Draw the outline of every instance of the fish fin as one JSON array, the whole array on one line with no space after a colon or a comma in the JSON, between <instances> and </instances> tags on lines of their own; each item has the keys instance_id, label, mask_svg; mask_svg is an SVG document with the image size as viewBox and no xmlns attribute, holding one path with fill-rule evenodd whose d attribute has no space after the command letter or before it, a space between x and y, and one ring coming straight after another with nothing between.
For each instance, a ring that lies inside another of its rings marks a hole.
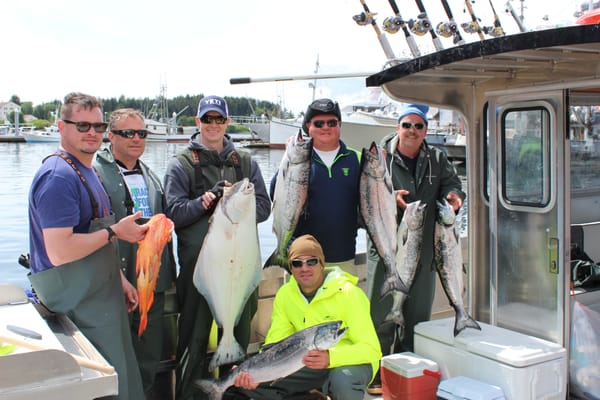
<instances>
[{"instance_id":1,"label":"fish fin","mask_svg":"<svg viewBox=\"0 0 600 400\"><path fill-rule=\"evenodd\" d=\"M208 395L209 400L221 400L224 393L227 388L221 386L217 380L205 379L198 379L193 382L193 386L201 390Z\"/></svg>"},{"instance_id":2,"label":"fish fin","mask_svg":"<svg viewBox=\"0 0 600 400\"><path fill-rule=\"evenodd\" d=\"M232 364L240 360L244 359L246 354L238 342L234 339L232 344L230 348L223 347L221 342L218 346L209 364L209 370L213 371L216 367L227 364Z\"/></svg>"},{"instance_id":3,"label":"fish fin","mask_svg":"<svg viewBox=\"0 0 600 400\"><path fill-rule=\"evenodd\" d=\"M288 271L288 262L287 257L283 256L280 255L276 249L267 260L263 266L263 269L267 268L271 266L278 266L282 268L287 271Z\"/></svg>"},{"instance_id":4,"label":"fish fin","mask_svg":"<svg viewBox=\"0 0 600 400\"><path fill-rule=\"evenodd\" d=\"M459 315L457 312L455 320L454 335L455 337L461 332L468 327L474 329L481 330L480 326L471 316L466 313Z\"/></svg>"}]
</instances>

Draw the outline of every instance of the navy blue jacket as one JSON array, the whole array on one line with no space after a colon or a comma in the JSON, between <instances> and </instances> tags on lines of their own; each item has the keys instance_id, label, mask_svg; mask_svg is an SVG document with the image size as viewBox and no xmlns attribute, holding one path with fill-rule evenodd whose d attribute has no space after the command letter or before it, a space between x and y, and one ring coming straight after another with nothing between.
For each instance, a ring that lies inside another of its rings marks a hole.
<instances>
[{"instance_id":1,"label":"navy blue jacket","mask_svg":"<svg viewBox=\"0 0 600 400\"><path fill-rule=\"evenodd\" d=\"M318 240L323 249L326 262L332 263L346 261L355 258L358 214L360 168L360 152L350 148L340 141L340 148L332 166L328 168L319 157L317 153L313 151L309 181L309 189L307 205L298 222L293 238L306 234L311 234ZM273 197L277 173L276 172L271 182L270 189L271 198Z\"/></svg>"}]
</instances>

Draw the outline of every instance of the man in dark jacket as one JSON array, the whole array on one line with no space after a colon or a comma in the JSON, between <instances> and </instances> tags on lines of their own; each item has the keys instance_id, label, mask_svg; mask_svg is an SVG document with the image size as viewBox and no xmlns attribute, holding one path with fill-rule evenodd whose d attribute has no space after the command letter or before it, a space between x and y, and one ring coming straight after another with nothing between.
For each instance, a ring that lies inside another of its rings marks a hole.
<instances>
[{"instance_id":1,"label":"man in dark jacket","mask_svg":"<svg viewBox=\"0 0 600 400\"><path fill-rule=\"evenodd\" d=\"M176 381L176 398L183 400L203 398L202 392L192 386L192 382L196 379L207 376L207 347L213 318L206 300L193 285L193 272L209 223L209 219L224 187L247 177L255 186L257 223L265 221L270 213L271 204L259 166L247 152L235 149L232 141L225 133L230 120L226 100L217 96L207 96L200 101L196 122L200 130L192 136L189 147L170 160L165 175L166 215L174 221L177 237L177 247L180 269L176 284L180 315L179 319ZM257 295L250 297L234 331L237 341L246 349L250 339L250 323L257 306Z\"/></svg>"}]
</instances>

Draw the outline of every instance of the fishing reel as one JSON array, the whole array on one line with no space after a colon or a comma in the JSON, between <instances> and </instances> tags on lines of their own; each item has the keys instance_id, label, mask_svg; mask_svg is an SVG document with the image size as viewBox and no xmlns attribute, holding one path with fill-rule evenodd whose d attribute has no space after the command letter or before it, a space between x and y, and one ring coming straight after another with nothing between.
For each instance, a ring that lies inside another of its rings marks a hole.
<instances>
[{"instance_id":1,"label":"fishing reel","mask_svg":"<svg viewBox=\"0 0 600 400\"><path fill-rule=\"evenodd\" d=\"M374 23L374 17L377 13L368 13L362 12L359 14L355 15L352 17L353 19L358 25L363 26L369 25Z\"/></svg>"},{"instance_id":2,"label":"fishing reel","mask_svg":"<svg viewBox=\"0 0 600 400\"><path fill-rule=\"evenodd\" d=\"M477 33L482 31L481 27L477 21L469 21L471 22L462 23L461 26L465 32L472 34Z\"/></svg>"},{"instance_id":3,"label":"fishing reel","mask_svg":"<svg viewBox=\"0 0 600 400\"><path fill-rule=\"evenodd\" d=\"M391 16L393 17L388 17L384 19L382 27L384 31L389 33L392 34L397 33L402 27L405 23L401 18L396 16Z\"/></svg>"},{"instance_id":4,"label":"fishing reel","mask_svg":"<svg viewBox=\"0 0 600 400\"><path fill-rule=\"evenodd\" d=\"M457 24L453 22L440 22L436 27L436 33L445 38L447 38L451 37L455 35L458 29Z\"/></svg>"},{"instance_id":5,"label":"fishing reel","mask_svg":"<svg viewBox=\"0 0 600 400\"><path fill-rule=\"evenodd\" d=\"M423 13L418 15L416 20L411 19L408 23L410 30L415 34L419 36L423 36L424 35L431 30L431 24L430 19L426 18L426 14Z\"/></svg>"},{"instance_id":6,"label":"fishing reel","mask_svg":"<svg viewBox=\"0 0 600 400\"><path fill-rule=\"evenodd\" d=\"M484 33L492 37L498 37L503 36L506 34L505 33L501 26L490 26L486 27L483 27L482 29Z\"/></svg>"}]
</instances>

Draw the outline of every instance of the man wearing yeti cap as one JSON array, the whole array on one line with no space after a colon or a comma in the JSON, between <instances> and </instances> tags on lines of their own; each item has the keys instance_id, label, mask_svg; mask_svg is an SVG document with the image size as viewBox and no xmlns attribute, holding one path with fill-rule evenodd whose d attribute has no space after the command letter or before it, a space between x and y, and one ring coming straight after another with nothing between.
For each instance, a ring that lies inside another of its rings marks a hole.
<instances>
[{"instance_id":1,"label":"man wearing yeti cap","mask_svg":"<svg viewBox=\"0 0 600 400\"><path fill-rule=\"evenodd\" d=\"M454 167L440 149L428 145L425 140L428 123L427 118L428 106L417 104L406 104L399 112L397 132L384 137L381 142L381 147L387 151L386 160L389 166L398 209L398 223L400 223L408 203L418 200L426 204L425 222L420 260L412 284L408 282L409 293L402 310L405 324L398 341L394 344L394 336L397 326L390 321L384 322L385 317L392 307L391 297L380 298L380 289L383 284L385 268L372 243L368 240L368 265L367 291L371 299L371 311L374 323L377 329L383 355L406 351L413 351L413 328L416 323L430 319L435 287L435 268L433 264L433 253L434 231L437 201L447 200L457 213L466 195L461 188L461 182Z\"/></svg>"},{"instance_id":2,"label":"man wearing yeti cap","mask_svg":"<svg viewBox=\"0 0 600 400\"><path fill-rule=\"evenodd\" d=\"M315 399L324 397L311 396L310 389L325 390L333 400L361 400L365 397L366 387L378 370L381 354L376 332L370 317L368 298L357 285L358 278L336 267L325 267L323 248L312 235L303 235L294 240L288 250L289 267L293 277L277 291L273 306L271 324L265 340L265 346L280 341L301 330L321 323L341 320L348 329L341 341L328 350L311 350L303 359L304 368L288 376L273 382L255 383L246 371L238 375L234 383L236 387L227 392L223 399L240 398L269 399Z\"/></svg>"},{"instance_id":3,"label":"man wearing yeti cap","mask_svg":"<svg viewBox=\"0 0 600 400\"><path fill-rule=\"evenodd\" d=\"M206 301L193 286L193 272L209 223L209 219L224 187L248 177L254 185L256 200L256 215L257 223L265 221L270 213L271 204L259 166L246 151L236 149L226 130L230 121L227 103L221 96L207 96L200 101L196 121L199 131L191 137L189 146L169 161L165 176L166 215L174 221L178 242L179 274L176 281L177 294L180 313L179 319L176 379L176 398L184 400L198 398L202 395L191 383L196 379L206 376L207 349L212 320L212 316ZM234 331L237 340L245 350L250 340L250 322L257 306L257 292L248 301Z\"/></svg>"},{"instance_id":4,"label":"man wearing yeti cap","mask_svg":"<svg viewBox=\"0 0 600 400\"><path fill-rule=\"evenodd\" d=\"M293 237L311 233L322 245L327 263L339 266L353 274L356 243L359 193L358 186L360 175L360 152L346 146L340 138L342 123L342 117L339 105L330 99L317 99L309 105L305 113L302 128L312 139L313 145L308 193L307 206L299 220ZM275 192L277 172L276 171L271 183L271 198Z\"/></svg>"}]
</instances>

